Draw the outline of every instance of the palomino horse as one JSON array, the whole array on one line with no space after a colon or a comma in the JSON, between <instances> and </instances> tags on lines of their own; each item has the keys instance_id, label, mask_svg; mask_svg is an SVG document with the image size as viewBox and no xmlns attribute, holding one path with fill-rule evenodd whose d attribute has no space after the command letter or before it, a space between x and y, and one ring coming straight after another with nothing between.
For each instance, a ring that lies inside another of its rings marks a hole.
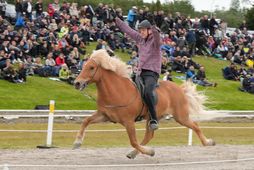
<instances>
[{"instance_id":1,"label":"palomino horse","mask_svg":"<svg viewBox=\"0 0 254 170\"><path fill-rule=\"evenodd\" d=\"M134 159L138 153L146 154L152 156L155 154L153 148L143 147L153 138L154 132L149 129L149 116L146 105L143 109L143 102L140 94L133 82L131 81L126 64L120 60L109 56L105 50L98 50L93 53L88 61L84 64L81 72L75 80L75 87L81 90L91 83L95 83L97 88L97 110L91 117L85 118L77 135L74 144L74 149L80 147L85 135L85 128L90 124L108 121L122 124L125 127L129 137L130 143L135 149L126 156L133 159ZM192 84L186 83L180 87L173 82L165 81L161 81L159 86L156 90L158 97L158 102L156 106L157 116L159 119L166 115L171 114L178 123L194 130L204 146L210 146L216 143L211 139L207 139L201 131L197 124L189 118L189 114L194 113L200 113L204 111L203 108L204 96L198 93ZM135 122L135 118L142 116L146 119L146 132L143 141L139 144L136 137Z\"/></svg>"}]
</instances>

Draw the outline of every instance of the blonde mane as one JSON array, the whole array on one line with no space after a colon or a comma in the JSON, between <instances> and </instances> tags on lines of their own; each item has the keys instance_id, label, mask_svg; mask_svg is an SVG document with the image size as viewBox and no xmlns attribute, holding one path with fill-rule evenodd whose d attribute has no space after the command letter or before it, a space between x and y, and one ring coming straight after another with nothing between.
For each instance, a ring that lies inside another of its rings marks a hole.
<instances>
[{"instance_id":1,"label":"blonde mane","mask_svg":"<svg viewBox=\"0 0 254 170\"><path fill-rule=\"evenodd\" d=\"M101 50L94 51L90 57L90 58L94 60L103 68L107 70L110 70L114 72L118 75L126 78L130 78L129 72L127 68L127 64L122 61L119 59L115 57L110 57L106 50L101 49Z\"/></svg>"}]
</instances>

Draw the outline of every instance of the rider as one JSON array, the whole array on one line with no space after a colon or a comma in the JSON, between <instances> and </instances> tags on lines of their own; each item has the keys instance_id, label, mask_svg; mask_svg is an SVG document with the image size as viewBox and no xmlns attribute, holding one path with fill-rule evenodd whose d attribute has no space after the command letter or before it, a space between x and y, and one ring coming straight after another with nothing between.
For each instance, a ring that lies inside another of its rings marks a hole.
<instances>
[{"instance_id":1,"label":"rider","mask_svg":"<svg viewBox=\"0 0 254 170\"><path fill-rule=\"evenodd\" d=\"M144 100L148 107L150 115L150 120L149 124L151 130L155 130L159 127L156 113L155 104L155 98L154 93L161 70L161 57L160 46L161 44L160 33L156 26L152 25L148 20L143 20L138 26L138 31L135 30L129 27L128 25L118 18L115 18L116 24L120 29L122 31L131 37L137 44L139 48L138 52L139 56L139 73L144 82L145 90Z\"/></svg>"}]
</instances>

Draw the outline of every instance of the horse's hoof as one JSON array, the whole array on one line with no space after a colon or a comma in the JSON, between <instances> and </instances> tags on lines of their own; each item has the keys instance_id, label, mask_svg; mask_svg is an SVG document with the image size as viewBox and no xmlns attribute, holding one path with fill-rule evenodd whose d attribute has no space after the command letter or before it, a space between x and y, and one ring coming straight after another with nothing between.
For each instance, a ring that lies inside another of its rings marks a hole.
<instances>
[{"instance_id":1,"label":"horse's hoof","mask_svg":"<svg viewBox=\"0 0 254 170\"><path fill-rule=\"evenodd\" d=\"M130 159L135 159L137 155L137 151L135 150L133 151L132 151L125 156Z\"/></svg>"},{"instance_id":2,"label":"horse's hoof","mask_svg":"<svg viewBox=\"0 0 254 170\"><path fill-rule=\"evenodd\" d=\"M155 152L152 148L151 151L150 155L152 158L155 154Z\"/></svg>"},{"instance_id":3,"label":"horse's hoof","mask_svg":"<svg viewBox=\"0 0 254 170\"><path fill-rule=\"evenodd\" d=\"M207 146L215 146L216 144L216 142L212 139L208 139L207 144Z\"/></svg>"},{"instance_id":4,"label":"horse's hoof","mask_svg":"<svg viewBox=\"0 0 254 170\"><path fill-rule=\"evenodd\" d=\"M73 146L72 150L73 149L74 150L75 149L79 149L81 147L81 143L74 143Z\"/></svg>"}]
</instances>

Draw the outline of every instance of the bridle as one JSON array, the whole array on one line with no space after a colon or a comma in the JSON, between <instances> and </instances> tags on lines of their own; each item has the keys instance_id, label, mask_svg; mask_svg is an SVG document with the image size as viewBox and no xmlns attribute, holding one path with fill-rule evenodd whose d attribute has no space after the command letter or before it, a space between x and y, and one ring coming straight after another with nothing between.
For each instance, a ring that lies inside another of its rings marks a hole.
<instances>
[{"instance_id":1,"label":"bridle","mask_svg":"<svg viewBox=\"0 0 254 170\"><path fill-rule=\"evenodd\" d=\"M93 59L91 57L89 60L93 61L96 65L96 69L93 75L92 74L92 78L87 82L87 85L93 80L97 72L100 65Z\"/></svg>"},{"instance_id":2,"label":"bridle","mask_svg":"<svg viewBox=\"0 0 254 170\"><path fill-rule=\"evenodd\" d=\"M119 108L126 107L130 105L136 100L138 96L138 92L137 92L134 98L128 103L124 105L100 105L97 103L98 105L103 107L106 108ZM89 60L93 61L96 65L96 69L90 80L87 82L87 86L93 79L94 81L94 78L97 72L100 65L100 64L97 63L94 59L90 58ZM86 95L95 101L97 100L95 99L90 95L85 92L84 92ZM143 108L142 109L143 111Z\"/></svg>"}]
</instances>

